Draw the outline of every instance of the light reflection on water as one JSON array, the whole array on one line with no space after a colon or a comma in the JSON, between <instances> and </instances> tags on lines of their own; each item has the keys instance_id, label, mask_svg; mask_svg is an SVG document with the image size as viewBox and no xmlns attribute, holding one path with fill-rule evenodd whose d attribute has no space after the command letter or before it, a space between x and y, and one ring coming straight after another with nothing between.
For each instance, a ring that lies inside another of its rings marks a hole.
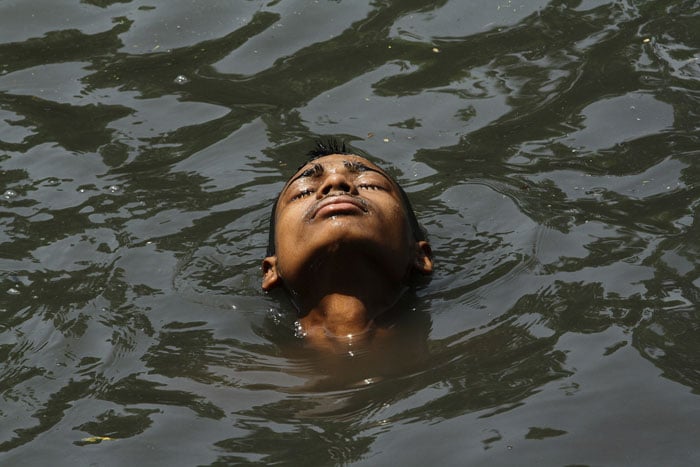
<instances>
[{"instance_id":1,"label":"light reflection on water","mask_svg":"<svg viewBox=\"0 0 700 467\"><path fill-rule=\"evenodd\" d=\"M0 458L6 465L95 464L199 465L244 463L414 465L440 460L448 464L536 465L599 464L628 465L695 464L698 378L698 171L696 2L495 2L423 1L379 2L169 2L168 8L138 1L66 0L0 5L0 317ZM285 296L261 294L259 265L267 243L267 223L272 200L317 135L340 135L355 147L382 160L407 189L437 255L433 278L404 299L406 312L390 340L374 346L338 341L339 352L318 353L294 335L294 317Z\"/></svg>"}]
</instances>

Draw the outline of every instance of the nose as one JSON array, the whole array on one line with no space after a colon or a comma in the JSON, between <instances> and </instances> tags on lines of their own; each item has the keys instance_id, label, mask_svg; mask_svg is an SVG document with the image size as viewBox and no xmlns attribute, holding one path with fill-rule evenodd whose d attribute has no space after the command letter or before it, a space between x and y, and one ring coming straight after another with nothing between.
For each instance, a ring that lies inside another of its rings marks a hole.
<instances>
[{"instance_id":1,"label":"nose","mask_svg":"<svg viewBox=\"0 0 700 467\"><path fill-rule=\"evenodd\" d=\"M321 186L318 191L319 196L324 196L334 192L338 192L356 195L358 192L350 176L344 168L332 172L327 175L323 181Z\"/></svg>"}]
</instances>

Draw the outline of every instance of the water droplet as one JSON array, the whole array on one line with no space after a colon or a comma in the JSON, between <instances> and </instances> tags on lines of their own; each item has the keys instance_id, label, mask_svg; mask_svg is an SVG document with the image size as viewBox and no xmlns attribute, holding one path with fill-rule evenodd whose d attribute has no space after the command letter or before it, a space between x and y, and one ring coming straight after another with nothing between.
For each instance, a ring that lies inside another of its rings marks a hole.
<instances>
[{"instance_id":1,"label":"water droplet","mask_svg":"<svg viewBox=\"0 0 700 467\"><path fill-rule=\"evenodd\" d=\"M299 321L295 321L294 326L294 333L295 337L302 339L306 337L306 333L303 328L300 322Z\"/></svg>"},{"instance_id":2,"label":"water droplet","mask_svg":"<svg viewBox=\"0 0 700 467\"><path fill-rule=\"evenodd\" d=\"M237 310L237 306L233 304L231 306L232 311L233 310Z\"/></svg>"},{"instance_id":3,"label":"water droplet","mask_svg":"<svg viewBox=\"0 0 700 467\"><path fill-rule=\"evenodd\" d=\"M21 292L17 289L13 287L11 287L11 288L7 290L7 293L11 295L19 295L20 293Z\"/></svg>"},{"instance_id":4,"label":"water droplet","mask_svg":"<svg viewBox=\"0 0 700 467\"><path fill-rule=\"evenodd\" d=\"M109 187L109 191L112 193L115 193L120 191L121 189L119 185L112 185Z\"/></svg>"},{"instance_id":5,"label":"water droplet","mask_svg":"<svg viewBox=\"0 0 700 467\"><path fill-rule=\"evenodd\" d=\"M190 81L189 80L186 76L182 75L179 75L175 77L174 82L175 84L182 85L186 84Z\"/></svg>"},{"instance_id":6,"label":"water droplet","mask_svg":"<svg viewBox=\"0 0 700 467\"><path fill-rule=\"evenodd\" d=\"M277 324L281 324L279 323L282 322L282 316L277 310L276 312L274 308L270 308L267 312L267 316L271 319L273 323Z\"/></svg>"},{"instance_id":7,"label":"water droplet","mask_svg":"<svg viewBox=\"0 0 700 467\"><path fill-rule=\"evenodd\" d=\"M9 190L8 188L3 194L3 198L8 199L9 199L13 198L17 196L17 192L13 190Z\"/></svg>"}]
</instances>

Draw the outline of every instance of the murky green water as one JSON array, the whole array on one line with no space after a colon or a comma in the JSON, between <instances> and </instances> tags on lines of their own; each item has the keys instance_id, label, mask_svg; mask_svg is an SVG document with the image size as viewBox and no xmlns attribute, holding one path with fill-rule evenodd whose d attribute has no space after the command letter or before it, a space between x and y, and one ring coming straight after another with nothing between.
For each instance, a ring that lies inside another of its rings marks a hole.
<instances>
[{"instance_id":1,"label":"murky green water","mask_svg":"<svg viewBox=\"0 0 700 467\"><path fill-rule=\"evenodd\" d=\"M0 4L0 462L4 465L220 465L246 463L297 465L693 465L700 463L700 223L700 3L696 1L323 0L217 1L6 0ZM437 262L434 278L406 299L399 337L382 348L333 357L308 350L294 335L292 310L282 296L262 294L258 287L272 199L318 135L336 135L383 161L405 186L430 235Z\"/></svg>"}]
</instances>

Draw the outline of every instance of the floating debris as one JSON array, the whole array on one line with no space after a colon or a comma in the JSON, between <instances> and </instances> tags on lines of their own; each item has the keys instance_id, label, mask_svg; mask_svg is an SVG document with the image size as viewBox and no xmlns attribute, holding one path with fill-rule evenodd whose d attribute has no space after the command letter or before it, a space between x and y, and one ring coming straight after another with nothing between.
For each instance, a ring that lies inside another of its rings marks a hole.
<instances>
[{"instance_id":1,"label":"floating debris","mask_svg":"<svg viewBox=\"0 0 700 467\"><path fill-rule=\"evenodd\" d=\"M81 445L88 444L97 444L102 442L103 441L112 441L116 439L106 436L90 436L81 439L80 442L76 443Z\"/></svg>"}]
</instances>

